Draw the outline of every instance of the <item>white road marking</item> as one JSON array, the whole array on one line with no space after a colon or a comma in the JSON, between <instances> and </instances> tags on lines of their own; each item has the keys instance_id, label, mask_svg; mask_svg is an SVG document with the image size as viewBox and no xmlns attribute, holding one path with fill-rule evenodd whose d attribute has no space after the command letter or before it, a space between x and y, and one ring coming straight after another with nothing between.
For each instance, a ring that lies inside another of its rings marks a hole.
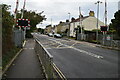
<instances>
[{"instance_id":1,"label":"white road marking","mask_svg":"<svg viewBox=\"0 0 120 80\"><path fill-rule=\"evenodd\" d=\"M70 47L63 47L55 48L57 47L53 47L51 48L45 48L48 49L63 49L72 48Z\"/></svg>"},{"instance_id":2,"label":"white road marking","mask_svg":"<svg viewBox=\"0 0 120 80\"><path fill-rule=\"evenodd\" d=\"M35 49L33 48L22 48L25 49Z\"/></svg>"},{"instance_id":3,"label":"white road marking","mask_svg":"<svg viewBox=\"0 0 120 80\"><path fill-rule=\"evenodd\" d=\"M45 48L48 49L53 49L51 48Z\"/></svg>"},{"instance_id":4,"label":"white road marking","mask_svg":"<svg viewBox=\"0 0 120 80\"><path fill-rule=\"evenodd\" d=\"M70 46L73 46L78 43L76 41L75 43Z\"/></svg>"},{"instance_id":5,"label":"white road marking","mask_svg":"<svg viewBox=\"0 0 120 80\"><path fill-rule=\"evenodd\" d=\"M60 48L58 47L63 46L61 44L59 45L55 48Z\"/></svg>"},{"instance_id":6,"label":"white road marking","mask_svg":"<svg viewBox=\"0 0 120 80\"><path fill-rule=\"evenodd\" d=\"M103 56L98 55L90 52L88 52L84 50L78 49L74 47L73 46L78 43L82 43L80 42L71 40L69 41L64 40L60 39L56 39L55 41L55 38L49 38L51 39L47 39L53 41L59 44L61 44L58 46L56 47L59 49L61 49L59 46L62 45L66 47L61 47L64 48L71 48L78 51L82 53L84 53L88 55L92 56L96 58L100 58L103 59ZM61 43L60 40L63 41L69 42L73 41L71 42L77 42L71 45L72 46L66 45ZM46 49L50 49L52 48L48 48ZM91 46L94 47L96 46ZM47 35L46 37L48 37ZM59 40L59 41L58 42L58 40ZM87 43L87 45L88 45L88 44Z\"/></svg>"},{"instance_id":7,"label":"white road marking","mask_svg":"<svg viewBox=\"0 0 120 80\"><path fill-rule=\"evenodd\" d=\"M51 40L61 45L63 45L67 47L71 48L78 51L82 53L84 53L88 55L92 56L96 58L100 58L103 59L103 56L98 55L90 52L88 52L84 50L78 49L72 46L66 45L61 43L61 42L51 39L47 39L50 40Z\"/></svg>"}]
</instances>

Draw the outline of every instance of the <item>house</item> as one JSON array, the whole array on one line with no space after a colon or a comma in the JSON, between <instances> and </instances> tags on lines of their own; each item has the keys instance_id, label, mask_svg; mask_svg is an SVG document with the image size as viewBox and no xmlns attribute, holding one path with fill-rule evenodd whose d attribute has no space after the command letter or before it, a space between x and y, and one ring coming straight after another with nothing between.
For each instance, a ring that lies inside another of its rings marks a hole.
<instances>
[{"instance_id":1,"label":"house","mask_svg":"<svg viewBox=\"0 0 120 80\"><path fill-rule=\"evenodd\" d=\"M46 26L46 27L44 31L45 34L51 33L52 31L52 27L53 26L50 25Z\"/></svg>"},{"instance_id":2,"label":"house","mask_svg":"<svg viewBox=\"0 0 120 80\"><path fill-rule=\"evenodd\" d=\"M97 29L97 19L94 15L94 11L90 11L89 14L89 16L82 16L81 19L79 18L72 20L70 24L70 36L72 37L76 37L76 30L79 26L81 29L81 26L83 30L91 31ZM98 28L99 30L101 25L102 26L105 24L99 20L98 21ZM80 21L81 21L81 22L80 23Z\"/></svg>"},{"instance_id":3,"label":"house","mask_svg":"<svg viewBox=\"0 0 120 80\"><path fill-rule=\"evenodd\" d=\"M67 35L69 28L69 21L67 19L66 22L64 22L60 21L60 22L55 28L55 32L60 34Z\"/></svg>"},{"instance_id":4,"label":"house","mask_svg":"<svg viewBox=\"0 0 120 80\"><path fill-rule=\"evenodd\" d=\"M55 25L54 28L54 32L57 33L57 25Z\"/></svg>"}]
</instances>

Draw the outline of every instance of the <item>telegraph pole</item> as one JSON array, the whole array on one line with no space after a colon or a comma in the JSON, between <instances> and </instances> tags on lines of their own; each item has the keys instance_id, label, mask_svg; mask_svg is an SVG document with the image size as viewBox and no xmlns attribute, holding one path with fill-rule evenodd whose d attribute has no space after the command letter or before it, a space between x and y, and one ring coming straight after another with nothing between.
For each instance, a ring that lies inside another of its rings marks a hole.
<instances>
[{"instance_id":1,"label":"telegraph pole","mask_svg":"<svg viewBox=\"0 0 120 80\"><path fill-rule=\"evenodd\" d=\"M70 38L70 13L68 13L69 17L69 30L68 35Z\"/></svg>"},{"instance_id":2,"label":"telegraph pole","mask_svg":"<svg viewBox=\"0 0 120 80\"><path fill-rule=\"evenodd\" d=\"M105 26L107 26L107 4L106 0L105 1ZM108 29L109 31L109 28Z\"/></svg>"},{"instance_id":3,"label":"telegraph pole","mask_svg":"<svg viewBox=\"0 0 120 80\"><path fill-rule=\"evenodd\" d=\"M51 19L51 29L50 33L54 33L51 31L53 31L52 24L53 26L52 21L52 17Z\"/></svg>"},{"instance_id":4,"label":"telegraph pole","mask_svg":"<svg viewBox=\"0 0 120 80\"><path fill-rule=\"evenodd\" d=\"M52 26L52 17L51 19L51 28Z\"/></svg>"},{"instance_id":5,"label":"telegraph pole","mask_svg":"<svg viewBox=\"0 0 120 80\"><path fill-rule=\"evenodd\" d=\"M79 7L79 25L81 29L81 41L83 39L83 35L82 24L82 18L81 20L82 16L81 11L81 7Z\"/></svg>"},{"instance_id":6,"label":"telegraph pole","mask_svg":"<svg viewBox=\"0 0 120 80\"><path fill-rule=\"evenodd\" d=\"M100 1L98 1L94 4L97 4L97 25L96 36L96 40L98 44L98 27L99 15L99 7L100 3L103 3Z\"/></svg>"}]
</instances>

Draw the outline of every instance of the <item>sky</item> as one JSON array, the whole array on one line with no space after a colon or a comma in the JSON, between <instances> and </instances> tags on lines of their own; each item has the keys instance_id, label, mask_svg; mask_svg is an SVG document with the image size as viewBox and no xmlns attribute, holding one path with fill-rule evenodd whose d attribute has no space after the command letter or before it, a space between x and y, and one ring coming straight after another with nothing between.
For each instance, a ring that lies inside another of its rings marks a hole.
<instances>
[{"instance_id":1,"label":"sky","mask_svg":"<svg viewBox=\"0 0 120 80\"><path fill-rule=\"evenodd\" d=\"M97 15L97 5L94 3L98 1L96 0L26 0L26 7L24 7L28 10L33 10L37 12L41 12L43 11L45 12L41 15L45 15L47 19L48 20L41 22L43 23L36 26L38 27L45 28L45 26L51 24L52 21L52 25L57 25L61 21L65 22L67 18L68 20L69 18L69 14L67 13L71 13L70 14L71 19L72 17L77 18L79 17L79 7L81 7L81 12L83 15L84 16L88 16L90 10L95 12L95 18ZM109 24L114 17L114 13L118 10L118 1L120 1L120 0L107 0L107 13L108 11L107 15L108 21L107 23ZM10 11L13 13L15 9L16 1L18 0L2 0L1 2L0 0L0 4L6 4L11 5L11 7ZM99 18L103 23L104 19L104 4L105 0L99 0L103 2L100 6ZM20 10L23 6L24 0L19 0L19 5L18 10Z\"/></svg>"}]
</instances>

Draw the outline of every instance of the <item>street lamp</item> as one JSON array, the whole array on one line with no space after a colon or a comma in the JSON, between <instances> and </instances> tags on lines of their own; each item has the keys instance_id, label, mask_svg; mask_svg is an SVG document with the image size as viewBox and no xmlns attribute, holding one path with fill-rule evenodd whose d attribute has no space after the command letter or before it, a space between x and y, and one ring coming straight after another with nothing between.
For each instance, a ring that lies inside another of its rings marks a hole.
<instances>
[{"instance_id":1,"label":"street lamp","mask_svg":"<svg viewBox=\"0 0 120 80\"><path fill-rule=\"evenodd\" d=\"M96 36L96 40L98 44L98 25L99 15L99 4L103 3L100 1L96 1L98 2L94 3L98 5L97 8L97 25Z\"/></svg>"},{"instance_id":2,"label":"street lamp","mask_svg":"<svg viewBox=\"0 0 120 80\"><path fill-rule=\"evenodd\" d=\"M69 22L70 20L70 13L68 13L69 17Z\"/></svg>"},{"instance_id":3,"label":"street lamp","mask_svg":"<svg viewBox=\"0 0 120 80\"><path fill-rule=\"evenodd\" d=\"M69 17L69 31L68 36L70 36L70 13L68 13Z\"/></svg>"}]
</instances>

